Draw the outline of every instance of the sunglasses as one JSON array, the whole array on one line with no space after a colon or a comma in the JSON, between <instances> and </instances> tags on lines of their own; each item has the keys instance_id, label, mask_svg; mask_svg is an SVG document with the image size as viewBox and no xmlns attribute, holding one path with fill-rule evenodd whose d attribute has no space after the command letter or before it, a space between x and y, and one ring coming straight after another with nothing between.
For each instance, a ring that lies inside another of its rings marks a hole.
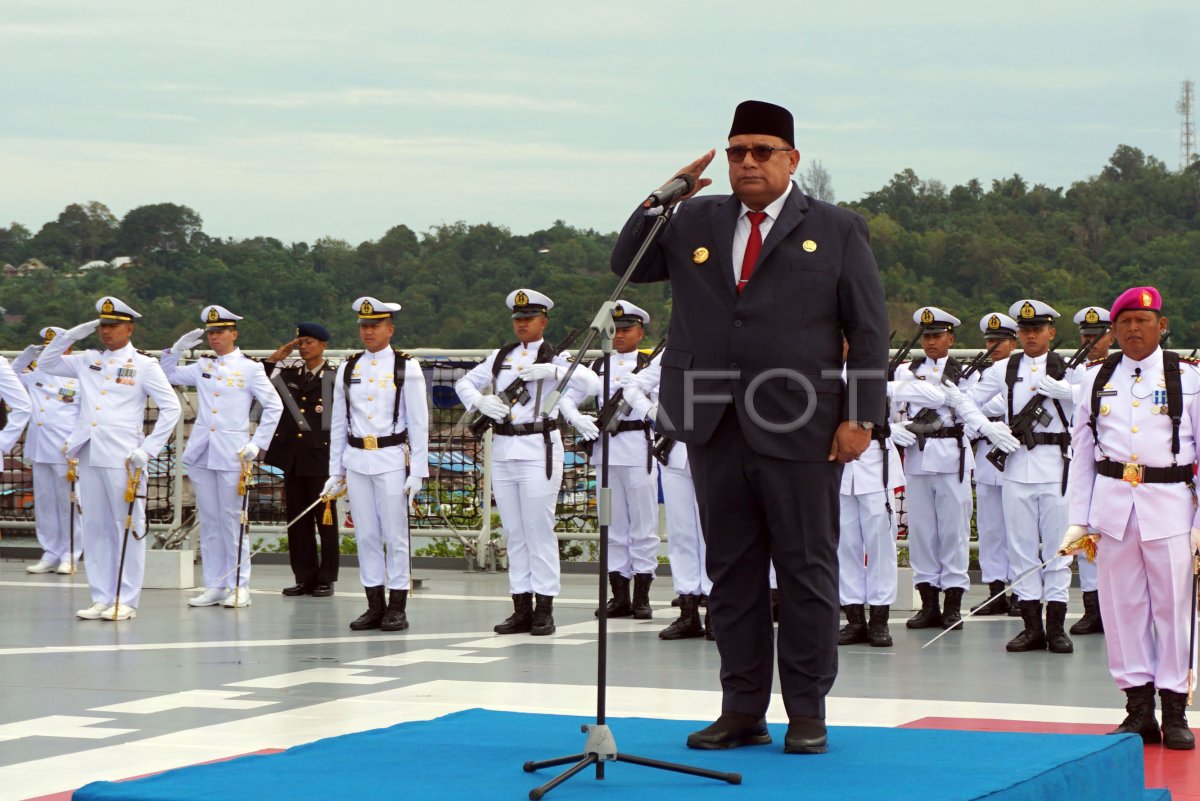
<instances>
[{"instance_id":1,"label":"sunglasses","mask_svg":"<svg viewBox=\"0 0 1200 801\"><path fill-rule=\"evenodd\" d=\"M765 145L756 145L751 147L741 146L735 146L727 147L725 151L730 162L739 163L743 161L748 153L752 154L755 161L760 162L765 162L769 160L775 151L790 152L795 148L787 147L776 147Z\"/></svg>"}]
</instances>

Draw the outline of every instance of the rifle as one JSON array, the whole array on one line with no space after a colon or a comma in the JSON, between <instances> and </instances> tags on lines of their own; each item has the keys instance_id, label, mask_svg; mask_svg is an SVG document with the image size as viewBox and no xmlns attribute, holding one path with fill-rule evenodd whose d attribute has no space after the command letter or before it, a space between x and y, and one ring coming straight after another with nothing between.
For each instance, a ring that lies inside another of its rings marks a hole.
<instances>
[{"instance_id":1,"label":"rifle","mask_svg":"<svg viewBox=\"0 0 1200 801\"><path fill-rule=\"evenodd\" d=\"M896 370L919 340L922 334L922 330L918 328L917 332L896 353L889 362L888 367L888 380L894 380Z\"/></svg>"},{"instance_id":2,"label":"rifle","mask_svg":"<svg viewBox=\"0 0 1200 801\"><path fill-rule=\"evenodd\" d=\"M997 340L985 351L981 352L971 359L961 374L960 380L968 378L974 373L982 369L989 363L992 353L1002 344L1003 340Z\"/></svg>"},{"instance_id":3,"label":"rifle","mask_svg":"<svg viewBox=\"0 0 1200 801\"><path fill-rule=\"evenodd\" d=\"M1035 391L1033 395L1021 410L1009 422L1009 427L1014 436L1020 439L1028 450L1035 446L1034 433L1035 426L1049 424L1052 415L1042 407L1048 398ZM1093 343L1087 343L1080 346L1066 363L1065 368L1068 372L1083 362L1090 351ZM995 466L998 471L1004 472L1008 455L994 446L986 455L986 459ZM1054 344L1049 350L1054 351Z\"/></svg>"},{"instance_id":4,"label":"rifle","mask_svg":"<svg viewBox=\"0 0 1200 801\"><path fill-rule=\"evenodd\" d=\"M496 392L497 396L510 407L530 401L531 397L524 379L519 377L506 386L504 390ZM484 433L496 423L493 419L480 413L476 413L476 417L468 424L468 428L473 436L477 439L482 439ZM561 342L551 350L551 358L568 349L581 332L578 328L569 332Z\"/></svg>"},{"instance_id":5,"label":"rifle","mask_svg":"<svg viewBox=\"0 0 1200 801\"><path fill-rule=\"evenodd\" d=\"M608 400L600 409L597 416L597 424L599 429L606 430L611 434L615 432L622 416L630 411L630 406L623 398L623 388L619 388L611 394ZM648 365L665 348L666 338L664 337L652 351L646 364ZM635 374L641 371L643 367L638 365L630 374Z\"/></svg>"}]
</instances>

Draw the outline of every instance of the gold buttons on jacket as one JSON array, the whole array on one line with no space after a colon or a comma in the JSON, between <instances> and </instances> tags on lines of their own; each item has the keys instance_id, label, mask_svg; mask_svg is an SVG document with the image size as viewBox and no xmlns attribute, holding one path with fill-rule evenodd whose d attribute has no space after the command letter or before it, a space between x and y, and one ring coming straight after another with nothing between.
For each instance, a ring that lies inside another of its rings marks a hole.
<instances>
[{"instance_id":1,"label":"gold buttons on jacket","mask_svg":"<svg viewBox=\"0 0 1200 801\"><path fill-rule=\"evenodd\" d=\"M1135 425L1136 426L1132 426L1131 431L1133 433L1138 433L1139 431L1139 427Z\"/></svg>"},{"instance_id":2,"label":"gold buttons on jacket","mask_svg":"<svg viewBox=\"0 0 1200 801\"><path fill-rule=\"evenodd\" d=\"M1139 407L1140 405L1140 401L1136 399L1132 401L1132 405L1135 407Z\"/></svg>"}]
</instances>

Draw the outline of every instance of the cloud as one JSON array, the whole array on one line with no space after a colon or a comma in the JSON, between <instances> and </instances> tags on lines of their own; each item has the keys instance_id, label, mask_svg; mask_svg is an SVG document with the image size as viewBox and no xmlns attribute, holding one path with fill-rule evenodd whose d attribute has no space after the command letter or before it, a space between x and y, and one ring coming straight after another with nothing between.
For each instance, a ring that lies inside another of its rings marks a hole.
<instances>
[{"instance_id":1,"label":"cloud","mask_svg":"<svg viewBox=\"0 0 1200 801\"><path fill-rule=\"evenodd\" d=\"M596 107L571 99L557 99L507 93L493 93L448 89L401 89L349 88L329 91L229 94L209 98L208 102L227 105L290 109L315 109L333 107L374 107L407 106L551 112L566 114L594 114L602 111Z\"/></svg>"}]
</instances>

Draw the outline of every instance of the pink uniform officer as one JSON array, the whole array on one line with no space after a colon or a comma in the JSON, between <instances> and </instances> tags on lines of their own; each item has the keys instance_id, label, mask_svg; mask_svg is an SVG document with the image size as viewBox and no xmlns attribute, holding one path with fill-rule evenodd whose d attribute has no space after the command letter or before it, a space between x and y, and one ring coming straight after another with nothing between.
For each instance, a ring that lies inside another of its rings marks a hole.
<instances>
[{"instance_id":1,"label":"pink uniform officer","mask_svg":"<svg viewBox=\"0 0 1200 801\"><path fill-rule=\"evenodd\" d=\"M1091 531L1100 532L1097 553L1099 599L1104 621L1110 673L1127 697L1127 717L1113 733L1139 733L1147 744L1162 741L1168 749L1189 750L1195 746L1184 712L1194 654L1189 652L1189 630L1197 604L1193 589L1193 555L1200 551L1200 513L1197 509L1194 473L1200 427L1200 376L1194 364L1158 347L1160 334L1167 327L1160 294L1152 287L1135 287L1118 296L1110 312L1121 352L1091 366L1081 392L1072 437L1074 455L1069 488L1069 522L1061 549ZM1154 712L1156 688L1162 701L1163 715L1161 734Z\"/></svg>"}]
</instances>

